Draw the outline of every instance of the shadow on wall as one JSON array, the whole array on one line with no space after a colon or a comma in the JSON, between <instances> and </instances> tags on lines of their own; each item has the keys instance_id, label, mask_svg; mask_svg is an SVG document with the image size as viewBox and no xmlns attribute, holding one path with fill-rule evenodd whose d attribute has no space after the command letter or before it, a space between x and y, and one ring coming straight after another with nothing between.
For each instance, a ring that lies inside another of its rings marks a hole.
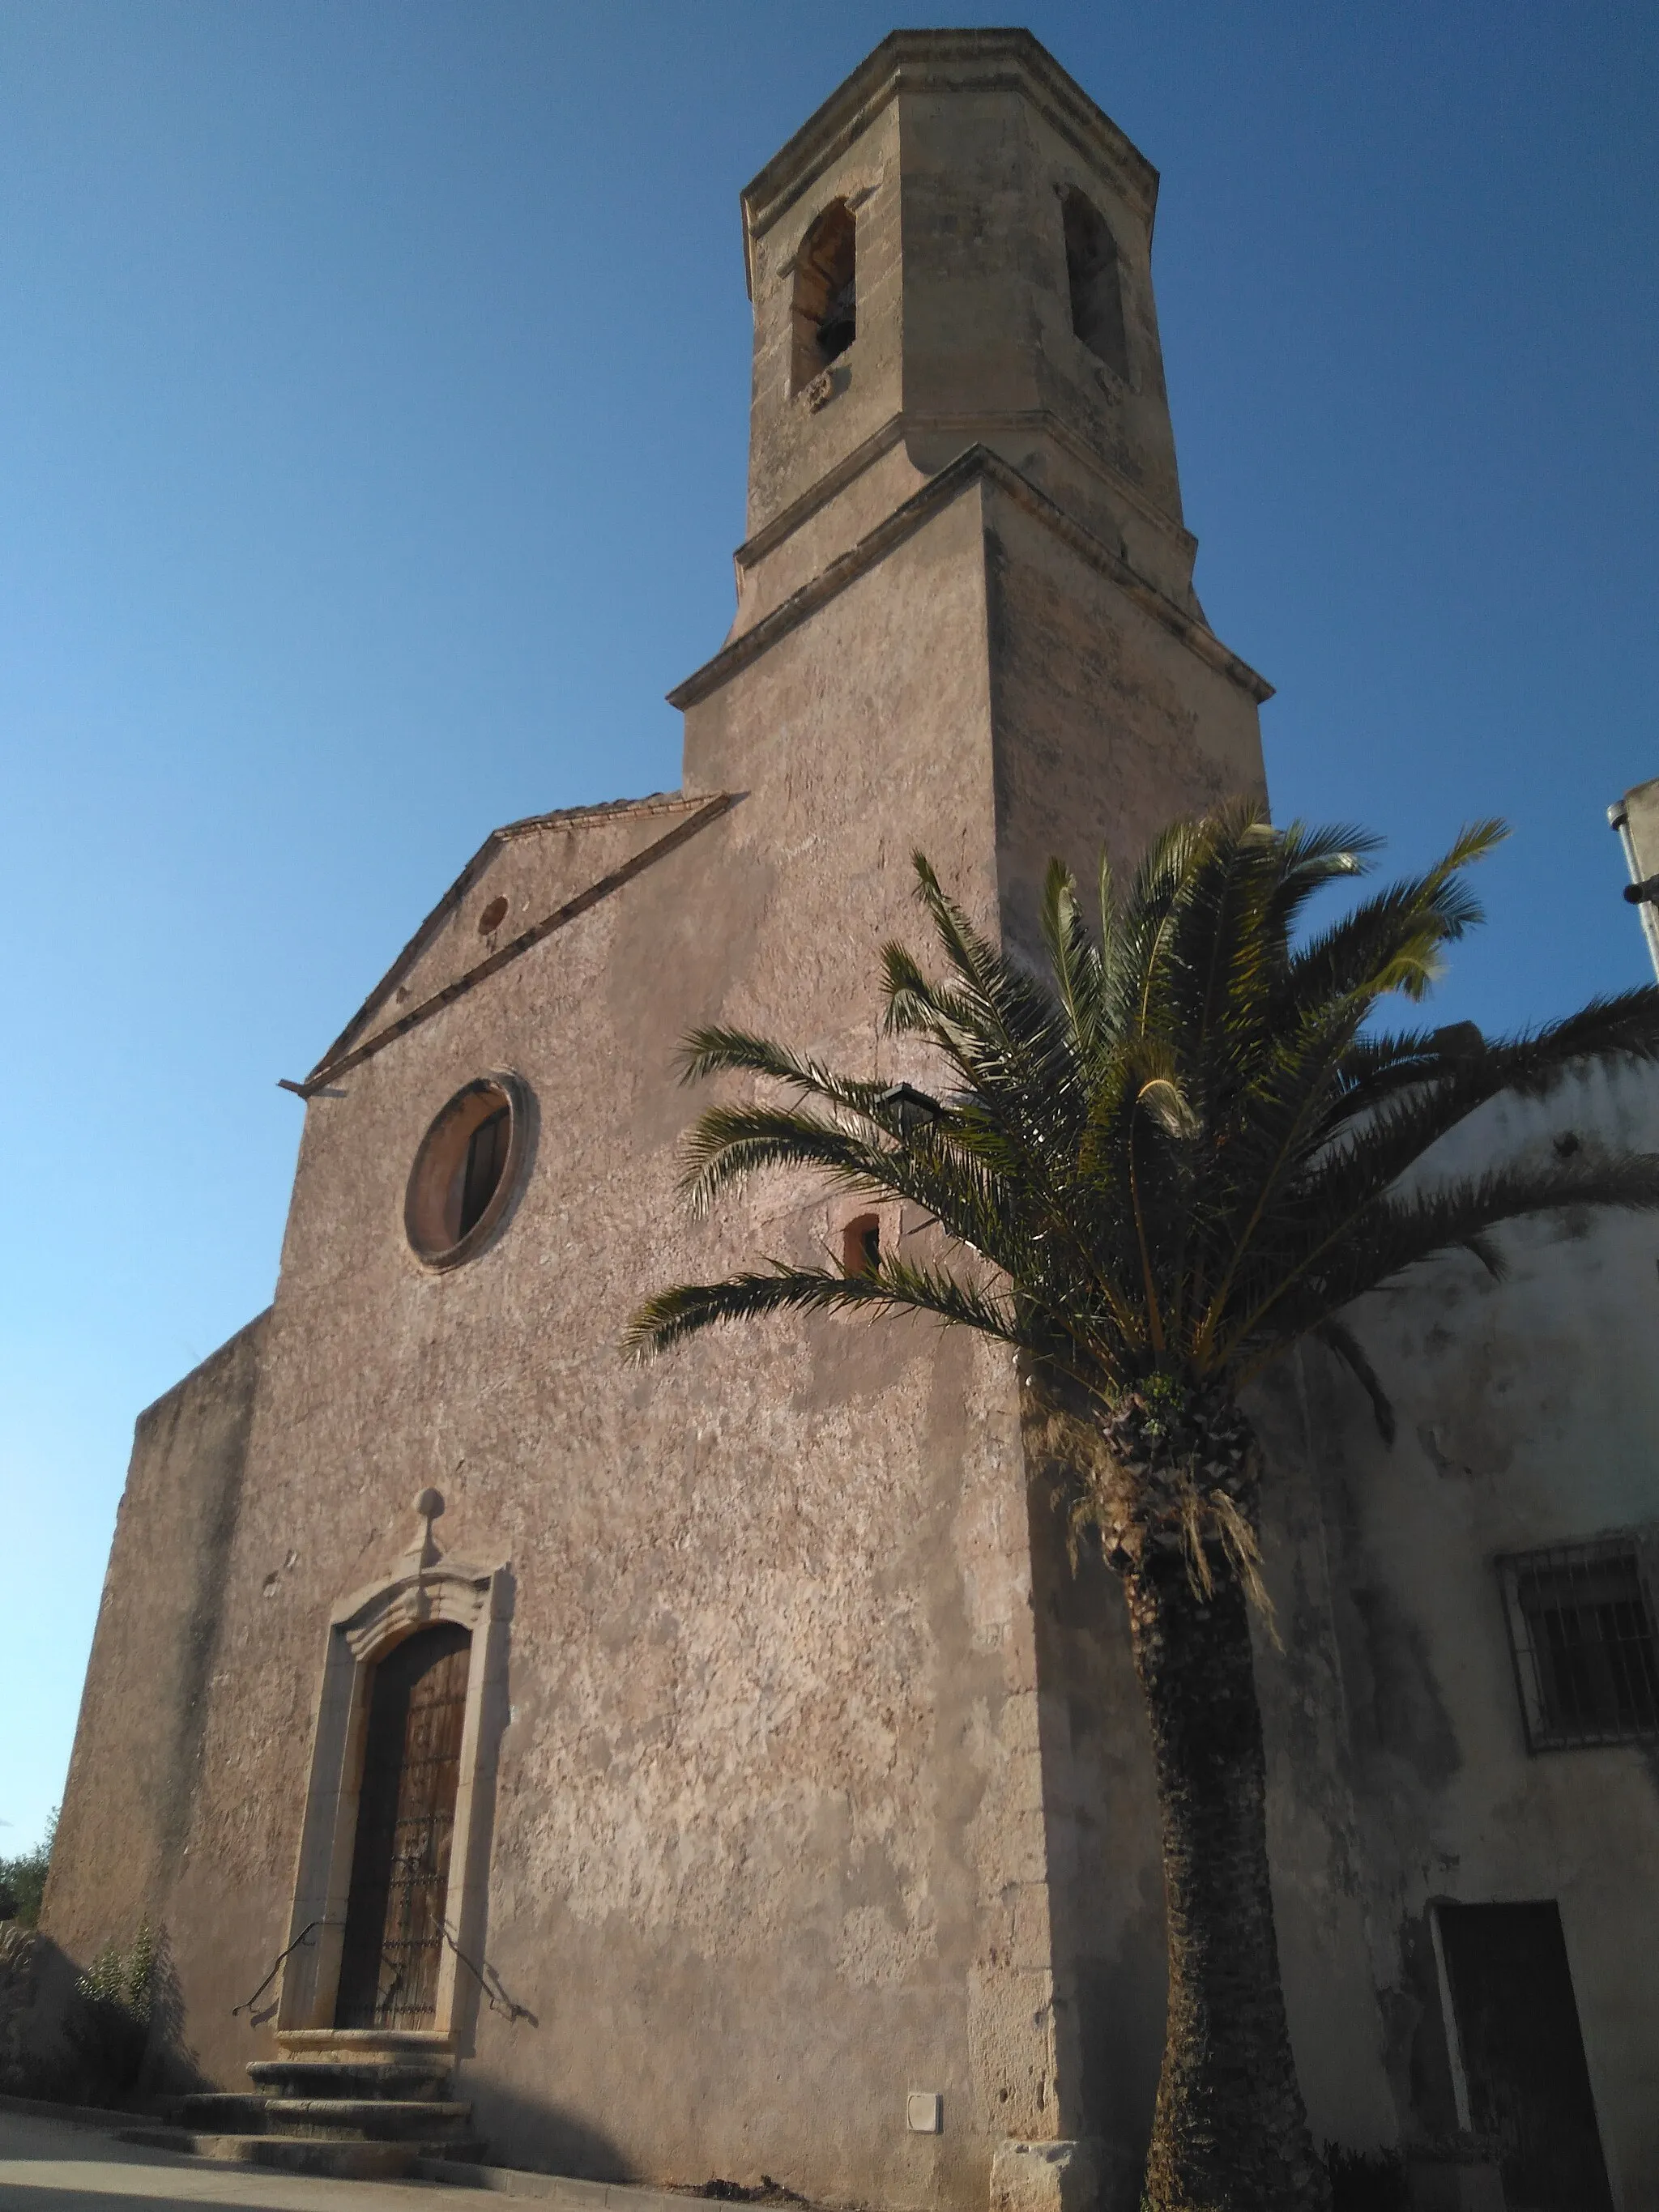
<instances>
[{"instance_id":1,"label":"shadow on wall","mask_svg":"<svg viewBox=\"0 0 1659 2212\"><path fill-rule=\"evenodd\" d=\"M1072 1828L1074 1872L1050 1891L1056 1948L1070 1962L1073 1985L1059 2021L1060 2083L1075 2131L1096 2141L1132 2203L1150 2137L1162 2059L1167 1988L1162 1861L1148 1727L1133 1670L1121 1584L1085 1531L1071 1558L1066 1524L1067 1485L1050 1461L1030 1498L1033 1589L1041 1676L1050 1691L1051 1725L1065 1733L1051 1747L1052 1771L1067 1778L1048 1815Z\"/></svg>"},{"instance_id":2,"label":"shadow on wall","mask_svg":"<svg viewBox=\"0 0 1659 2212\"><path fill-rule=\"evenodd\" d=\"M474 2131L484 2139L491 2162L538 2172L598 2181L629 2182L641 2178L619 2148L605 2132L556 2104L468 2074L457 2093L472 2103Z\"/></svg>"},{"instance_id":3,"label":"shadow on wall","mask_svg":"<svg viewBox=\"0 0 1659 2212\"><path fill-rule=\"evenodd\" d=\"M182 2038L183 2001L165 1938L155 1939L143 1924L125 1949L111 1943L85 1966L78 1964L46 1934L9 1921L0 1924L0 2093L88 2106L145 2111L159 2100L208 2086Z\"/></svg>"}]
</instances>

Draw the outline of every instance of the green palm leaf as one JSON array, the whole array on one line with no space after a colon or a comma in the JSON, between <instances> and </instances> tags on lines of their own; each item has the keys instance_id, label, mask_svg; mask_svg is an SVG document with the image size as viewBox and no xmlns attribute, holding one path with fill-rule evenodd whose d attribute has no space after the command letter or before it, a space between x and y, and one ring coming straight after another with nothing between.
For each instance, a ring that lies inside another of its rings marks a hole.
<instances>
[{"instance_id":1,"label":"green palm leaf","mask_svg":"<svg viewBox=\"0 0 1659 2212\"><path fill-rule=\"evenodd\" d=\"M1103 863L1094 930L1064 866L1051 863L1040 900L1047 981L1009 958L916 855L916 896L930 928L935 965L896 941L882 953L885 1029L933 1068L939 1111L907 1137L886 1083L840 1071L748 1030L709 1025L686 1039L680 1062L688 1082L737 1077L785 1093L774 1102L723 1101L702 1115L686 1139L682 1190L699 1215L756 1174L809 1174L842 1192L908 1202L939 1225L942 1258L913 1277L889 1266L857 1279L787 1267L663 1295L635 1316L629 1346L641 1357L715 1323L793 1305L910 1304L1030 1350L1049 1346L1103 1409L1157 1373L1192 1391L1238 1388L1305 1334L1321 1334L1364 1382L1347 1308L1373 1288L1448 1251L1474 1249L1497 1262L1504 1224L1560 1206L1651 1206L1656 1183L1646 1156L1504 1165L1436 1182L1433 1148L1502 1092L1540 1096L1573 1067L1659 1059L1659 994L1624 993L1513 1039L1373 1029L1384 999L1420 1000L1448 948L1480 918L1466 877L1504 835L1496 822L1474 823L1433 867L1364 896L1327 929L1297 937L1313 898L1365 871L1376 841L1349 826L1272 828L1259 807L1244 804L1165 831L1121 894ZM988 1263L1007 1287L993 1296L975 1273Z\"/></svg>"}]
</instances>

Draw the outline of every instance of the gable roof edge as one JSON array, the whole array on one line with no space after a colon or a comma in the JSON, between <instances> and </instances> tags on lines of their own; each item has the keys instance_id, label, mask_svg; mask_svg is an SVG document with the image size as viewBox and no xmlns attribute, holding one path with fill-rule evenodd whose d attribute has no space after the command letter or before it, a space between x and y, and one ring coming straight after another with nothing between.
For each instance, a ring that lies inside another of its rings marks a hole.
<instances>
[{"instance_id":1,"label":"gable roof edge","mask_svg":"<svg viewBox=\"0 0 1659 2212\"><path fill-rule=\"evenodd\" d=\"M435 905L432 908L334 1040L318 1060L308 1082L345 1054L390 991L407 975L499 851L509 841L556 826L577 826L630 816L648 816L681 811L706 803L706 798L670 792L548 811L520 818L493 829Z\"/></svg>"}]
</instances>

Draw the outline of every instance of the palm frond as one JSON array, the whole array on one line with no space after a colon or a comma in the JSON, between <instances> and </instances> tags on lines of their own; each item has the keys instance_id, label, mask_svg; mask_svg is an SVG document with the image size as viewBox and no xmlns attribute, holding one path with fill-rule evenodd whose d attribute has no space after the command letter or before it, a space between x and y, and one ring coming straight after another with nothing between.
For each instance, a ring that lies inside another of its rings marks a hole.
<instances>
[{"instance_id":1,"label":"palm frond","mask_svg":"<svg viewBox=\"0 0 1659 2212\"><path fill-rule=\"evenodd\" d=\"M1513 1162L1399 1195L1384 1195L1335 1229L1317 1218L1304 1251L1284 1251L1255 1309L1239 1313L1230 1333L1229 1351L1241 1353L1248 1344L1260 1349L1270 1339L1286 1343L1362 1297L1425 1263L1460 1249L1469 1252L1493 1273L1503 1273L1502 1254L1489 1240L1492 1229L1568 1207L1613 1207L1641 1212L1659 1211L1659 1153L1583 1154L1544 1163Z\"/></svg>"},{"instance_id":2,"label":"palm frond","mask_svg":"<svg viewBox=\"0 0 1659 2212\"><path fill-rule=\"evenodd\" d=\"M1084 922L1071 874L1054 862L1042 888L1047 981L1010 958L916 855L915 885L934 941L929 962L896 941L883 949L885 1025L938 1060L939 1112L906 1127L886 1087L737 1028L707 1026L686 1040L686 1078L736 1075L783 1095L714 1105L686 1138L684 1193L702 1213L756 1173L802 1171L842 1192L903 1200L922 1211L961 1264L916 1268L886 1255L872 1276L786 1267L664 1293L636 1316L632 1344L655 1348L696 1328L789 1307L902 1307L978 1329L1051 1363L1098 1402L1157 1372L1233 1390L1309 1333L1317 1334L1365 1388L1381 1427L1390 1425L1386 1395L1345 1314L1352 1302L1437 1255L1461 1249L1499 1272L1504 1224L1564 1206L1659 1207L1659 1159L1611 1151L1424 1182L1436 1145L1500 1093L1540 1096L1573 1067L1659 1061L1659 991L1626 992L1521 1036L1483 1040L1472 1029L1376 1030L1383 999L1421 997L1449 947L1480 917L1466 875L1504 835L1498 823L1474 823L1431 868L1361 899L1322 933L1298 935L1314 896L1366 870L1376 842L1349 826L1273 830L1260 802L1243 801L1158 837L1124 890L1101 861L1098 931Z\"/></svg>"},{"instance_id":3,"label":"palm frond","mask_svg":"<svg viewBox=\"0 0 1659 2212\"><path fill-rule=\"evenodd\" d=\"M885 1087L880 1082L841 1075L812 1058L796 1054L778 1042L744 1030L710 1024L691 1031L682 1043L678 1057L683 1083L689 1085L726 1073L748 1073L795 1087L803 1093L830 1100L874 1119Z\"/></svg>"},{"instance_id":4,"label":"palm frond","mask_svg":"<svg viewBox=\"0 0 1659 2212\"><path fill-rule=\"evenodd\" d=\"M1013 1308L953 1273L884 1261L877 1272L864 1273L799 1267L775 1260L763 1271L747 1271L714 1283L678 1285L658 1293L641 1305L631 1318L622 1342L625 1354L638 1362L710 1328L765 1318L787 1311L901 1311L928 1315L945 1324L965 1327L1018 1349L1048 1353L1051 1349L1047 1338L1022 1328Z\"/></svg>"},{"instance_id":5,"label":"palm frond","mask_svg":"<svg viewBox=\"0 0 1659 2212\"><path fill-rule=\"evenodd\" d=\"M694 1218L706 1218L721 1195L761 1173L781 1168L805 1168L818 1171L838 1187L884 1195L895 1189L894 1175L902 1170L904 1156L875 1143L854 1129L829 1121L803 1108L720 1105L707 1109L690 1128L682 1144L681 1194Z\"/></svg>"},{"instance_id":6,"label":"palm frond","mask_svg":"<svg viewBox=\"0 0 1659 2212\"><path fill-rule=\"evenodd\" d=\"M1483 910L1462 872L1490 854L1509 835L1506 825L1494 818L1467 826L1442 860L1416 878L1403 879L1355 908L1328 930L1294 952L1288 967L1291 993L1303 1001L1359 994L1370 1001L1395 992L1419 1000L1440 972L1441 953L1483 919Z\"/></svg>"},{"instance_id":7,"label":"palm frond","mask_svg":"<svg viewBox=\"0 0 1659 2212\"><path fill-rule=\"evenodd\" d=\"M1398 1430L1395 1409L1360 1342L1344 1322L1334 1316L1322 1322L1310 1333L1327 1346L1359 1382L1370 1402L1378 1434L1384 1444L1392 1447Z\"/></svg>"},{"instance_id":8,"label":"palm frond","mask_svg":"<svg viewBox=\"0 0 1659 2212\"><path fill-rule=\"evenodd\" d=\"M1099 1042L1106 1002L1105 979L1101 957L1083 921L1073 878L1061 861L1051 860L1045 879L1040 912L1041 925L1059 997L1070 1024L1073 1045L1082 1060L1092 1061Z\"/></svg>"}]
</instances>

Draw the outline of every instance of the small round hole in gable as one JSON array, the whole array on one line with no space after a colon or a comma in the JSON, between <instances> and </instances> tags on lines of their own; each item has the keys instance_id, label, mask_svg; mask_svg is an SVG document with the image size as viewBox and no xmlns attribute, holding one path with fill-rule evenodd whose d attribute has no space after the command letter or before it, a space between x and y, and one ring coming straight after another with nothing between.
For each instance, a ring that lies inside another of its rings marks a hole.
<instances>
[{"instance_id":1,"label":"small round hole in gable","mask_svg":"<svg viewBox=\"0 0 1659 2212\"><path fill-rule=\"evenodd\" d=\"M495 931L506 917L508 908L508 902L505 896L497 896L486 905L479 915L477 927L479 935L489 935Z\"/></svg>"},{"instance_id":2,"label":"small round hole in gable","mask_svg":"<svg viewBox=\"0 0 1659 2212\"><path fill-rule=\"evenodd\" d=\"M405 1193L404 1224L410 1247L422 1261L436 1269L455 1266L483 1249L507 1208L525 1156L529 1097L519 1078L498 1073L476 1080L452 1098L432 1122L417 1152Z\"/></svg>"}]
</instances>

